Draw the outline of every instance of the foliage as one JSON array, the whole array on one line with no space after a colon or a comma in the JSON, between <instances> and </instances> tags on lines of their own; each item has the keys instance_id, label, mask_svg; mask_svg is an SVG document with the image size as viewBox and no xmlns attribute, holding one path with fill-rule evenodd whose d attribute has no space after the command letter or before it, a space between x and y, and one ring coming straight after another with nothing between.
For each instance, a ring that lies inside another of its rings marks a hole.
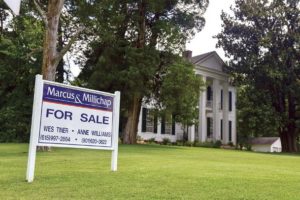
<instances>
[{"instance_id":1,"label":"foliage","mask_svg":"<svg viewBox=\"0 0 300 200\"><path fill-rule=\"evenodd\" d=\"M193 65L184 60L179 60L168 68L166 73L162 79L161 87L159 87L159 91L155 101L159 103L157 107L165 113L169 113L175 115L175 121L184 124L185 126L189 126L197 123L198 114L199 110L197 108L199 97L200 89L203 84L200 78L195 74Z\"/></svg>"},{"instance_id":2,"label":"foliage","mask_svg":"<svg viewBox=\"0 0 300 200\"><path fill-rule=\"evenodd\" d=\"M154 144L155 142L155 138L151 138L148 140L149 144Z\"/></svg>"},{"instance_id":3,"label":"foliage","mask_svg":"<svg viewBox=\"0 0 300 200\"><path fill-rule=\"evenodd\" d=\"M42 43L42 25L30 15L25 15L25 14L6 22L6 28L2 30L0 37L0 119L0 142L24 142L29 140L29 139L32 105L34 82L34 75L40 72L39 68L41 61L41 51L39 51L40 44ZM0 11L1 12L9 13L6 9Z\"/></svg>"},{"instance_id":4,"label":"foliage","mask_svg":"<svg viewBox=\"0 0 300 200\"><path fill-rule=\"evenodd\" d=\"M250 86L241 86L238 90L237 97L238 101L237 102L237 127L238 141L239 145L243 146L247 146L250 138L255 137L266 137L277 136L278 132L277 127L279 127L279 119L271 103L271 96L268 97L266 93L262 93Z\"/></svg>"},{"instance_id":5,"label":"foliage","mask_svg":"<svg viewBox=\"0 0 300 200\"><path fill-rule=\"evenodd\" d=\"M222 145L222 141L218 140L214 142L213 147L216 148L220 148Z\"/></svg>"},{"instance_id":6,"label":"foliage","mask_svg":"<svg viewBox=\"0 0 300 200\"><path fill-rule=\"evenodd\" d=\"M194 1L151 1L147 0L137 1L125 1L116 0L112 1L87 2L75 1L78 8L77 16L89 29L93 30L93 35L86 35L89 41L88 49L85 53L86 60L82 61L83 70L79 77L89 87L101 90L110 91L120 90L122 97L121 114L123 123L124 143L134 143L136 140L136 135L139 111L143 100L151 100L159 95L159 87L163 83L162 79L169 75L175 74L174 71L179 69L189 71L188 67L184 67L178 56L184 47L186 41L193 34L195 30L200 30L204 25L204 19L202 15L208 4L208 0ZM173 69L168 68L173 65Z\"/></svg>"},{"instance_id":7,"label":"foliage","mask_svg":"<svg viewBox=\"0 0 300 200\"><path fill-rule=\"evenodd\" d=\"M234 146L233 142L228 142L228 144L227 145L231 147L235 147Z\"/></svg>"},{"instance_id":8,"label":"foliage","mask_svg":"<svg viewBox=\"0 0 300 200\"><path fill-rule=\"evenodd\" d=\"M171 143L170 139L168 138L163 138L161 144L166 145L170 145Z\"/></svg>"},{"instance_id":9,"label":"foliage","mask_svg":"<svg viewBox=\"0 0 300 200\"><path fill-rule=\"evenodd\" d=\"M297 121L299 116L298 105L300 101L299 84L300 67L299 64L299 22L300 18L299 11L299 0L292 1L282 0L277 0L271 1L267 0L259 1L250 1L236 0L236 5L232 9L234 16L222 12L223 28L221 33L217 35L218 41L218 45L224 49L226 55L231 58L228 69L234 77L236 84L249 86L250 91L259 91L260 95L260 99L256 99L255 103L260 104L261 99L263 102L270 100L270 104L266 104L263 109L268 109L268 114L273 112L275 117L272 121L279 121L276 128L281 139L284 151L297 151L296 140L299 133L297 125Z\"/></svg>"},{"instance_id":10,"label":"foliage","mask_svg":"<svg viewBox=\"0 0 300 200\"><path fill-rule=\"evenodd\" d=\"M204 142L196 141L194 142L193 146L198 147L213 148L220 148L222 144L223 143L219 140L215 141L216 142L212 141L208 141Z\"/></svg>"}]
</instances>

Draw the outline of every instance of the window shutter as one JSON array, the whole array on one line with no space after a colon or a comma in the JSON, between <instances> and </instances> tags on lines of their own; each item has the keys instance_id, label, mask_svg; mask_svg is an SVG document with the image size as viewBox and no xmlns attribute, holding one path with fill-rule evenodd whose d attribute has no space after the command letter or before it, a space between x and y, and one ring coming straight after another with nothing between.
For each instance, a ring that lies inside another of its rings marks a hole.
<instances>
[{"instance_id":1,"label":"window shutter","mask_svg":"<svg viewBox=\"0 0 300 200\"><path fill-rule=\"evenodd\" d=\"M231 143L232 139L232 121L229 121L229 140Z\"/></svg>"},{"instance_id":2,"label":"window shutter","mask_svg":"<svg viewBox=\"0 0 300 200\"><path fill-rule=\"evenodd\" d=\"M207 119L207 137L210 137L210 127L211 121L209 117Z\"/></svg>"},{"instance_id":3,"label":"window shutter","mask_svg":"<svg viewBox=\"0 0 300 200\"><path fill-rule=\"evenodd\" d=\"M230 90L229 95L229 111L232 111L232 93Z\"/></svg>"},{"instance_id":4,"label":"window shutter","mask_svg":"<svg viewBox=\"0 0 300 200\"><path fill-rule=\"evenodd\" d=\"M172 135L175 135L175 116L173 113L172 118Z\"/></svg>"},{"instance_id":5,"label":"window shutter","mask_svg":"<svg viewBox=\"0 0 300 200\"><path fill-rule=\"evenodd\" d=\"M212 92L211 88L209 85L207 88L207 100L210 101L211 100Z\"/></svg>"},{"instance_id":6,"label":"window shutter","mask_svg":"<svg viewBox=\"0 0 300 200\"><path fill-rule=\"evenodd\" d=\"M157 114L154 114L154 133L157 133L157 120L158 122Z\"/></svg>"},{"instance_id":7,"label":"window shutter","mask_svg":"<svg viewBox=\"0 0 300 200\"><path fill-rule=\"evenodd\" d=\"M223 90L221 90L221 105L220 106L222 111L223 107Z\"/></svg>"},{"instance_id":8,"label":"window shutter","mask_svg":"<svg viewBox=\"0 0 300 200\"><path fill-rule=\"evenodd\" d=\"M142 132L146 132L147 118L147 108L142 108Z\"/></svg>"},{"instance_id":9,"label":"window shutter","mask_svg":"<svg viewBox=\"0 0 300 200\"><path fill-rule=\"evenodd\" d=\"M223 120L221 118L220 123L220 131L221 133L220 132L221 138L222 141L223 139Z\"/></svg>"},{"instance_id":10,"label":"window shutter","mask_svg":"<svg viewBox=\"0 0 300 200\"><path fill-rule=\"evenodd\" d=\"M161 134L165 134L165 116L162 116L161 121Z\"/></svg>"}]
</instances>

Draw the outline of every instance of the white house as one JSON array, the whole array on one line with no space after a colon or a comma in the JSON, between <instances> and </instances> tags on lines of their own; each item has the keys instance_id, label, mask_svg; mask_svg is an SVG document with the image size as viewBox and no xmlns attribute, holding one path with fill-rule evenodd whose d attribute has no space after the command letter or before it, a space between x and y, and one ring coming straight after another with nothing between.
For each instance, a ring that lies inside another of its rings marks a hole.
<instances>
[{"instance_id":1,"label":"white house","mask_svg":"<svg viewBox=\"0 0 300 200\"><path fill-rule=\"evenodd\" d=\"M186 131L188 134L188 140L193 142L195 140L200 142L221 140L224 145L230 142L236 145L236 109L235 105L236 99L236 91L234 87L229 84L229 76L224 72L223 68L225 64L215 51L192 57L191 55L191 51L186 51L185 55L195 66L195 73L201 77L206 84L206 89L201 92L199 90L199 124L189 127ZM138 129L138 136L146 140L153 138L157 141L162 141L163 138L168 138L173 142L183 139L183 128L180 123L175 123L172 117L159 119L151 113L151 105L143 105L140 115Z\"/></svg>"},{"instance_id":2,"label":"white house","mask_svg":"<svg viewBox=\"0 0 300 200\"><path fill-rule=\"evenodd\" d=\"M259 138L254 138L250 140L250 143L253 151L262 152L281 152L282 150L281 141L279 137L257 137Z\"/></svg>"}]
</instances>

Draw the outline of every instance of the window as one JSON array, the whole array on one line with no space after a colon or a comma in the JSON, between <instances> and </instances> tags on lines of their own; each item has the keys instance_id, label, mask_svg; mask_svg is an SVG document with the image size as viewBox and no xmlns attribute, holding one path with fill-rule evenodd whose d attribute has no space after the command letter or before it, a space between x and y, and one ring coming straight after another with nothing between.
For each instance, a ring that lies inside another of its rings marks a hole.
<instances>
[{"instance_id":1,"label":"window","mask_svg":"<svg viewBox=\"0 0 300 200\"><path fill-rule=\"evenodd\" d=\"M207 117L207 138L211 138L212 137L213 125L212 127L213 122L212 118Z\"/></svg>"},{"instance_id":2,"label":"window","mask_svg":"<svg viewBox=\"0 0 300 200\"><path fill-rule=\"evenodd\" d=\"M220 108L222 111L223 107L223 90L221 90L220 99L221 97L220 102L221 100L220 104Z\"/></svg>"},{"instance_id":3,"label":"window","mask_svg":"<svg viewBox=\"0 0 300 200\"><path fill-rule=\"evenodd\" d=\"M232 139L232 121L229 121L229 140L231 143Z\"/></svg>"},{"instance_id":4,"label":"window","mask_svg":"<svg viewBox=\"0 0 300 200\"><path fill-rule=\"evenodd\" d=\"M150 109L144 108L142 110L142 132L150 132L157 133L157 117L153 112L152 113Z\"/></svg>"},{"instance_id":5,"label":"window","mask_svg":"<svg viewBox=\"0 0 300 200\"><path fill-rule=\"evenodd\" d=\"M161 123L161 134L170 134L175 135L175 121L172 119L175 117L171 116L173 117L168 117L162 116Z\"/></svg>"},{"instance_id":6,"label":"window","mask_svg":"<svg viewBox=\"0 0 300 200\"><path fill-rule=\"evenodd\" d=\"M210 101L212 100L212 93L213 95L212 90L211 86L208 86L207 89L207 100Z\"/></svg>"},{"instance_id":7,"label":"window","mask_svg":"<svg viewBox=\"0 0 300 200\"><path fill-rule=\"evenodd\" d=\"M229 111L232 111L232 93L233 92L229 91Z\"/></svg>"}]
</instances>

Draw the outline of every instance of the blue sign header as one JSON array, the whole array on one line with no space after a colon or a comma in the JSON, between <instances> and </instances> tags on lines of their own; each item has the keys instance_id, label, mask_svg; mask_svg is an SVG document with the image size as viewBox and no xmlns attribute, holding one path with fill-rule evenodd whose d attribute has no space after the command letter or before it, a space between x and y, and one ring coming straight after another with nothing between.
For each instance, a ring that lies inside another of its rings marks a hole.
<instances>
[{"instance_id":1,"label":"blue sign header","mask_svg":"<svg viewBox=\"0 0 300 200\"><path fill-rule=\"evenodd\" d=\"M111 111L113 110L113 97L90 92L87 92L80 90L69 88L67 88L55 85L49 85L51 84L44 83L43 92L43 101L44 101L63 104L90 108Z\"/></svg>"}]
</instances>

